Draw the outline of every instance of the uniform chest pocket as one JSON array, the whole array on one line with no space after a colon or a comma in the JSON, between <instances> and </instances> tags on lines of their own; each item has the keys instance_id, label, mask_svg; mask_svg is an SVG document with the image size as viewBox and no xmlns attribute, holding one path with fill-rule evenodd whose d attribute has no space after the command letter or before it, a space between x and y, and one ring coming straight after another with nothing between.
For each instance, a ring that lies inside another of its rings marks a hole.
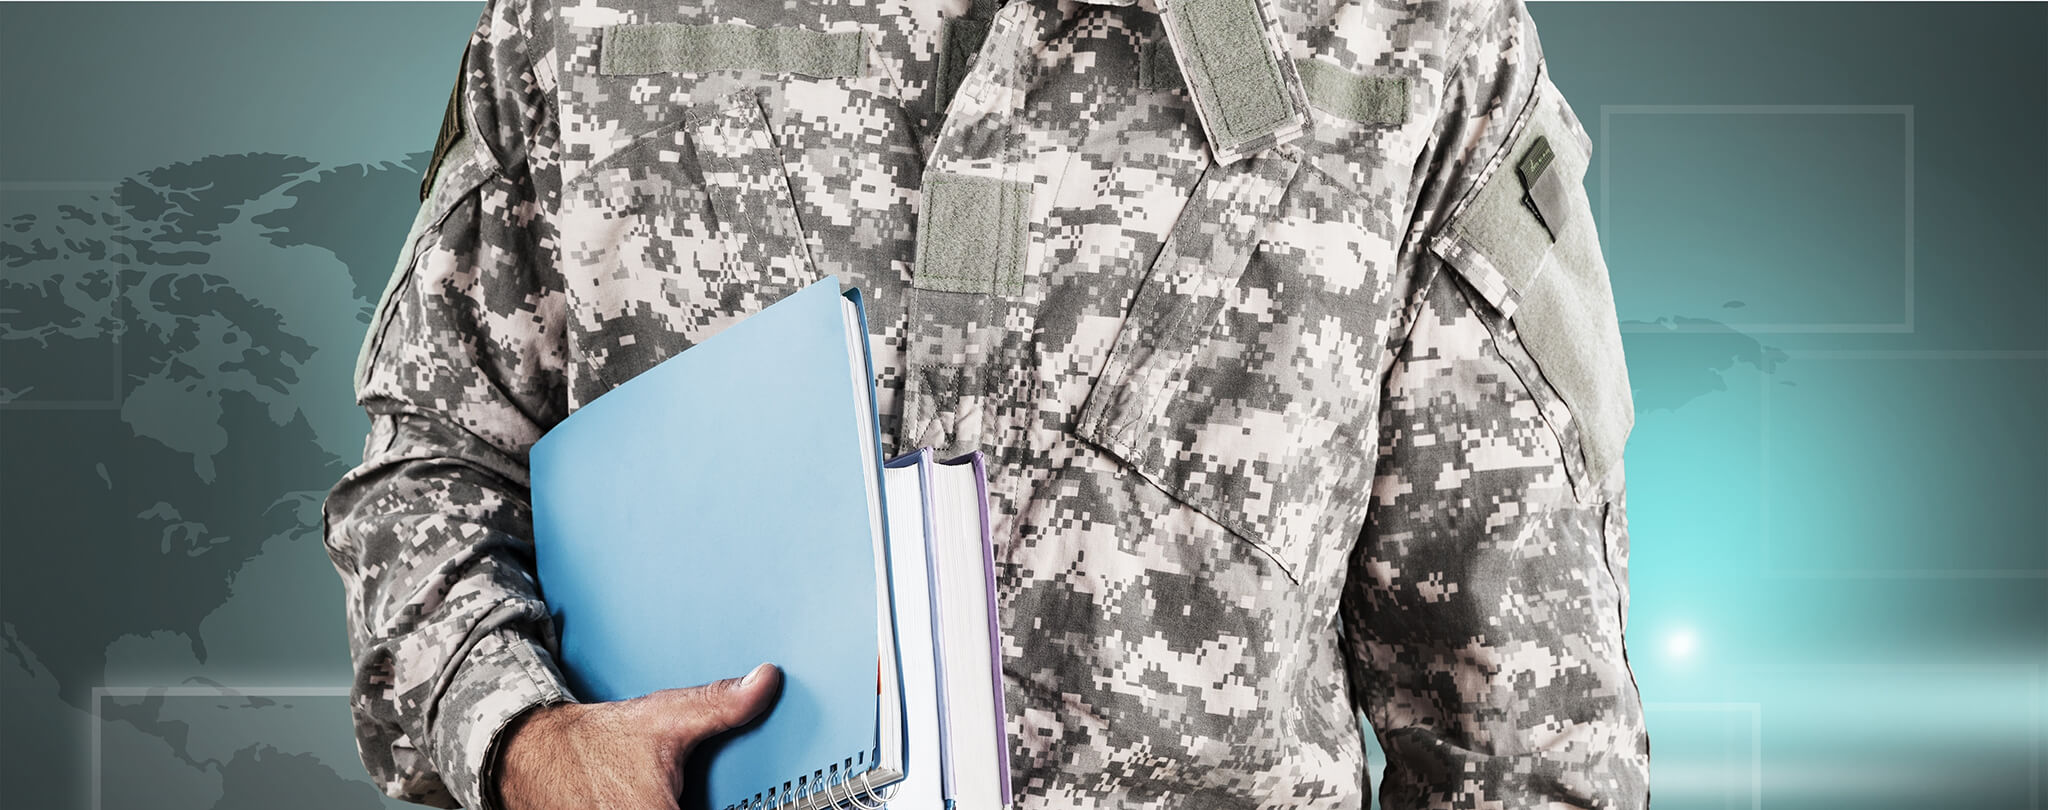
<instances>
[{"instance_id":1,"label":"uniform chest pocket","mask_svg":"<svg viewBox=\"0 0 2048 810\"><path fill-rule=\"evenodd\" d=\"M598 393L823 276L811 256L789 182L789 174L758 91L748 87L682 109L676 119L637 136L565 183L560 247L574 305L570 336L594 371L588 383Z\"/></svg>"},{"instance_id":2,"label":"uniform chest pocket","mask_svg":"<svg viewBox=\"0 0 2048 810\"><path fill-rule=\"evenodd\" d=\"M1454 208L1445 227L1429 245L1487 306L1480 308L1506 360L1517 369L1558 438L1575 493L1582 503L1598 502L1605 494L1608 475L1618 464L1634 421L1633 402L1607 270L1583 184L1593 143L1543 67L1539 67L1533 96L1499 160L1478 187Z\"/></svg>"},{"instance_id":3,"label":"uniform chest pocket","mask_svg":"<svg viewBox=\"0 0 2048 810\"><path fill-rule=\"evenodd\" d=\"M1133 472L1264 553L1297 585L1325 580L1341 529L1346 492L1362 498L1371 454L1348 452L1361 445L1354 434L1370 410L1375 346L1353 339L1374 329L1366 300L1384 286L1328 276L1324 264L1343 266L1336 276L1361 271L1356 223L1328 215L1330 185L1294 151L1282 147L1206 171L1134 296L1102 375L1093 384L1075 423L1074 433L1114 455Z\"/></svg>"}]
</instances>

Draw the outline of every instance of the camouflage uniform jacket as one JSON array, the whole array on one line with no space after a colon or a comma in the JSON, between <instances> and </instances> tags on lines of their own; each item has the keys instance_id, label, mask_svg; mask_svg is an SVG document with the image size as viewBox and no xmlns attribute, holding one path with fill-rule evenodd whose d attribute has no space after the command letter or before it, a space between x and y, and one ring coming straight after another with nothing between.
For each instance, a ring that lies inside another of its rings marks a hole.
<instances>
[{"instance_id":1,"label":"camouflage uniform jacket","mask_svg":"<svg viewBox=\"0 0 2048 810\"><path fill-rule=\"evenodd\" d=\"M1621 451L1634 417L1609 285L1583 184L1592 142L1548 75L1530 18L1519 0L1043 0L831 3L491 0L471 39L418 216L364 346L356 393L373 420L363 458L326 501L326 543L346 585L359 750L386 792L421 803L480 807L503 724L530 706L571 699L551 654L557 642L532 572L525 452L553 423L627 379L827 273L867 294L885 449L985 450L989 457L1013 788L1020 808L1361 807L1368 791L1363 716L1389 757L1380 793L1386 807L1644 806L1648 742L1623 645L1627 544Z\"/></svg>"}]
</instances>

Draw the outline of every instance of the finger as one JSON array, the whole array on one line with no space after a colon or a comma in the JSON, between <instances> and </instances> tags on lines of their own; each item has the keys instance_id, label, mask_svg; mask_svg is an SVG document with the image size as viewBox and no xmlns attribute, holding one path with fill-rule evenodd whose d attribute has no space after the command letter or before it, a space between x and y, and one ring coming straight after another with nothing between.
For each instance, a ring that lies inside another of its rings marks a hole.
<instances>
[{"instance_id":1,"label":"finger","mask_svg":"<svg viewBox=\"0 0 2048 810\"><path fill-rule=\"evenodd\" d=\"M771 704L780 687L781 676L779 669L770 664L761 664L743 678L727 679L702 686L662 691L654 694L662 697L656 709L662 717L662 726L679 748L686 748L705 738L740 726L757 716Z\"/></svg>"}]
</instances>

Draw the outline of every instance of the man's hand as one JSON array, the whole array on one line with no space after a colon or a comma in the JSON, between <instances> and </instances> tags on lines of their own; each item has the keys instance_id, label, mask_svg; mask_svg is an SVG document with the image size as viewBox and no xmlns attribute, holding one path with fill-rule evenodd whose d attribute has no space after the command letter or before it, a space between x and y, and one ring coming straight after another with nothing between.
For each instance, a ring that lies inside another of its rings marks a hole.
<instances>
[{"instance_id":1,"label":"man's hand","mask_svg":"<svg viewBox=\"0 0 2048 810\"><path fill-rule=\"evenodd\" d=\"M693 748L702 740L746 723L770 704L780 685L779 669L763 663L743 679L734 678L696 687L663 690L624 701L584 704L570 703L547 706L526 713L509 729L497 775L498 796L506 810L675 810L682 785L683 764Z\"/></svg>"}]
</instances>

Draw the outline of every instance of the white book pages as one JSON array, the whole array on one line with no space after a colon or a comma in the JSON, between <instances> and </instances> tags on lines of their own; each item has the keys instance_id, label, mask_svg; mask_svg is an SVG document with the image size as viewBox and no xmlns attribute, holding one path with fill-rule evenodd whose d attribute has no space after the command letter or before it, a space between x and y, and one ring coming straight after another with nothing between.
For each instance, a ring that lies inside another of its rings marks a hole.
<instances>
[{"instance_id":1,"label":"white book pages","mask_svg":"<svg viewBox=\"0 0 2048 810\"><path fill-rule=\"evenodd\" d=\"M904 716L902 725L908 738L909 750L905 779L896 785L887 803L892 810L944 810L941 776L940 701L936 659L923 493L918 465L884 469L889 543L889 563L901 662Z\"/></svg>"},{"instance_id":2,"label":"white book pages","mask_svg":"<svg viewBox=\"0 0 2048 810\"><path fill-rule=\"evenodd\" d=\"M976 469L970 464L938 465L933 467L934 545L938 564L942 670L946 682L951 766L955 780L955 802L959 810L996 810L1006 805L1009 793L1001 764L1007 742L1004 720L997 711L999 682L995 665L997 651L991 636L992 601L987 582L989 573L982 504Z\"/></svg>"}]
</instances>

